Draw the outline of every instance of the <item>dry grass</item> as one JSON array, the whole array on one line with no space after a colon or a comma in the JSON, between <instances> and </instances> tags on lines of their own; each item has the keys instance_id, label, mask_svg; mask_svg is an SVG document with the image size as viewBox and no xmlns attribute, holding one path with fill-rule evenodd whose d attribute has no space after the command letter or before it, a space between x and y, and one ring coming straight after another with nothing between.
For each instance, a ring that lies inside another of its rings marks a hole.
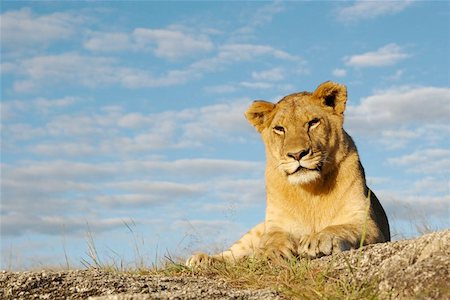
<instances>
[{"instance_id":1,"label":"dry grass","mask_svg":"<svg viewBox=\"0 0 450 300\"><path fill-rule=\"evenodd\" d=\"M355 280L342 280L334 275L333 260L325 266L320 267L308 259L276 260L248 259L233 264L229 263L217 262L205 268L189 268L168 256L164 258L162 264L153 263L150 267L141 264L128 268L124 267L123 261L117 260L108 260L108 262L99 259L96 247L92 236L88 235L88 244L87 259L83 259L83 264L89 268L98 268L114 272L123 272L144 275L205 277L212 279L220 279L226 281L231 287L247 289L260 289L269 288L275 290L290 299L378 299L378 294L376 282L368 280L363 282ZM348 264L349 273L352 273L352 266Z\"/></svg>"},{"instance_id":2,"label":"dry grass","mask_svg":"<svg viewBox=\"0 0 450 300\"><path fill-rule=\"evenodd\" d=\"M82 264L88 268L98 268L114 272L124 272L145 275L180 276L206 277L212 279L220 279L226 281L231 287L247 289L258 289L269 288L275 290L290 299L379 299L376 282L368 280L363 282L355 280L342 280L334 275L333 260L324 267L313 263L308 259L277 260L249 259L232 264L230 263L216 262L206 268L189 268L180 263L181 259L174 259L167 254L161 263L155 262L150 266L145 264L145 260L140 254L138 242L134 237L136 263L132 267L128 267L120 257L105 260L100 259L92 233L88 230L87 237L87 258L82 259ZM352 266L347 263L348 271L352 274ZM130 232L135 236L132 227L127 226Z\"/></svg>"},{"instance_id":3,"label":"dry grass","mask_svg":"<svg viewBox=\"0 0 450 300\"><path fill-rule=\"evenodd\" d=\"M329 263L327 268L319 268L313 265L310 260L306 259L280 260L274 261L250 259L235 264L223 263L216 263L206 268L200 268L194 269L188 268L181 264L168 260L163 268L157 268L142 270L138 273L145 274L171 276L200 276L215 279L220 279L224 280L232 286L237 288L254 289L269 288L278 291L283 295L290 299L378 299L378 293L376 287L376 283L372 281L352 283L340 280L333 275L333 270L332 263Z\"/></svg>"}]
</instances>

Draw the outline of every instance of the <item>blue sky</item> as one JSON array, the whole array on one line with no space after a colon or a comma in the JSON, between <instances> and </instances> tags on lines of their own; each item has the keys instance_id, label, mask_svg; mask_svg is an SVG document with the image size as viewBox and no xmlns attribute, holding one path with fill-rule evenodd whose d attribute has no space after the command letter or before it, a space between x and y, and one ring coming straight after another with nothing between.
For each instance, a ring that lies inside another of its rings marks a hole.
<instances>
[{"instance_id":1,"label":"blue sky","mask_svg":"<svg viewBox=\"0 0 450 300\"><path fill-rule=\"evenodd\" d=\"M92 235L102 259L132 266L136 256L142 256L150 264L163 255L184 256L196 250L212 250L225 248L264 217L264 154L262 141L242 116L253 99L276 101L285 95L300 91L311 91L323 81L333 80L347 85L349 94L345 127L357 143L370 187L375 191L389 215L394 239L416 235L424 225L436 230L449 227L450 113L449 2L389 2L145 2L23 2L3 1L1 9L1 254L1 268L23 268L65 265L65 253L71 266L79 266L82 258L86 258L88 235Z\"/></svg>"}]
</instances>

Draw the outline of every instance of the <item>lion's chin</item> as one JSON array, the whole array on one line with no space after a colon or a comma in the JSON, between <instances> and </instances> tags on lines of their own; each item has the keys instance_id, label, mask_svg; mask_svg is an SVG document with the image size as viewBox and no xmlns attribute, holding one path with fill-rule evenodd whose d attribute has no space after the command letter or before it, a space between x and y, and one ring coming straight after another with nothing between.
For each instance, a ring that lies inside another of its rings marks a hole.
<instances>
[{"instance_id":1,"label":"lion's chin","mask_svg":"<svg viewBox=\"0 0 450 300\"><path fill-rule=\"evenodd\" d=\"M306 171L298 172L288 175L287 178L290 184L295 185L299 185L308 184L312 183L317 180L321 177L320 171L316 170L308 170Z\"/></svg>"}]
</instances>

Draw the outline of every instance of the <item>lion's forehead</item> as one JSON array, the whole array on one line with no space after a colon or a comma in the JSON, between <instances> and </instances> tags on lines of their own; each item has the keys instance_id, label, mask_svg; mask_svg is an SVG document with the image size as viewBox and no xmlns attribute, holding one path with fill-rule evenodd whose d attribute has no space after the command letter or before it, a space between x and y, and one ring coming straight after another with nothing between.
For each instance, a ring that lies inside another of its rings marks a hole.
<instances>
[{"instance_id":1,"label":"lion's forehead","mask_svg":"<svg viewBox=\"0 0 450 300\"><path fill-rule=\"evenodd\" d=\"M317 105L310 103L306 101L293 101L290 103L284 103L278 108L274 117L273 122L279 125L302 125L308 122L314 118L323 117L325 112Z\"/></svg>"}]
</instances>

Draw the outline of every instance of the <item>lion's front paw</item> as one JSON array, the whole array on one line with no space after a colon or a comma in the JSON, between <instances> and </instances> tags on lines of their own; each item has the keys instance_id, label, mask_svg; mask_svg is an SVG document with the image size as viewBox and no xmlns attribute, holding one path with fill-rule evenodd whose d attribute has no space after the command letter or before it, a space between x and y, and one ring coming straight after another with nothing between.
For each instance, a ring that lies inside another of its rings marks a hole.
<instances>
[{"instance_id":1,"label":"lion's front paw","mask_svg":"<svg viewBox=\"0 0 450 300\"><path fill-rule=\"evenodd\" d=\"M302 239L301 239L297 249L298 255L302 257L316 258L348 250L351 248L350 243L332 234L324 232L320 232L309 236L306 236Z\"/></svg>"},{"instance_id":2,"label":"lion's front paw","mask_svg":"<svg viewBox=\"0 0 450 300\"><path fill-rule=\"evenodd\" d=\"M270 259L282 258L289 259L295 256L296 252L296 247L294 242L292 238L288 233L280 231L266 232L262 237L259 246L260 255Z\"/></svg>"},{"instance_id":3,"label":"lion's front paw","mask_svg":"<svg viewBox=\"0 0 450 300\"><path fill-rule=\"evenodd\" d=\"M211 264L213 259L212 257L204 253L197 253L188 258L185 264L188 267L203 267L207 266Z\"/></svg>"}]
</instances>

